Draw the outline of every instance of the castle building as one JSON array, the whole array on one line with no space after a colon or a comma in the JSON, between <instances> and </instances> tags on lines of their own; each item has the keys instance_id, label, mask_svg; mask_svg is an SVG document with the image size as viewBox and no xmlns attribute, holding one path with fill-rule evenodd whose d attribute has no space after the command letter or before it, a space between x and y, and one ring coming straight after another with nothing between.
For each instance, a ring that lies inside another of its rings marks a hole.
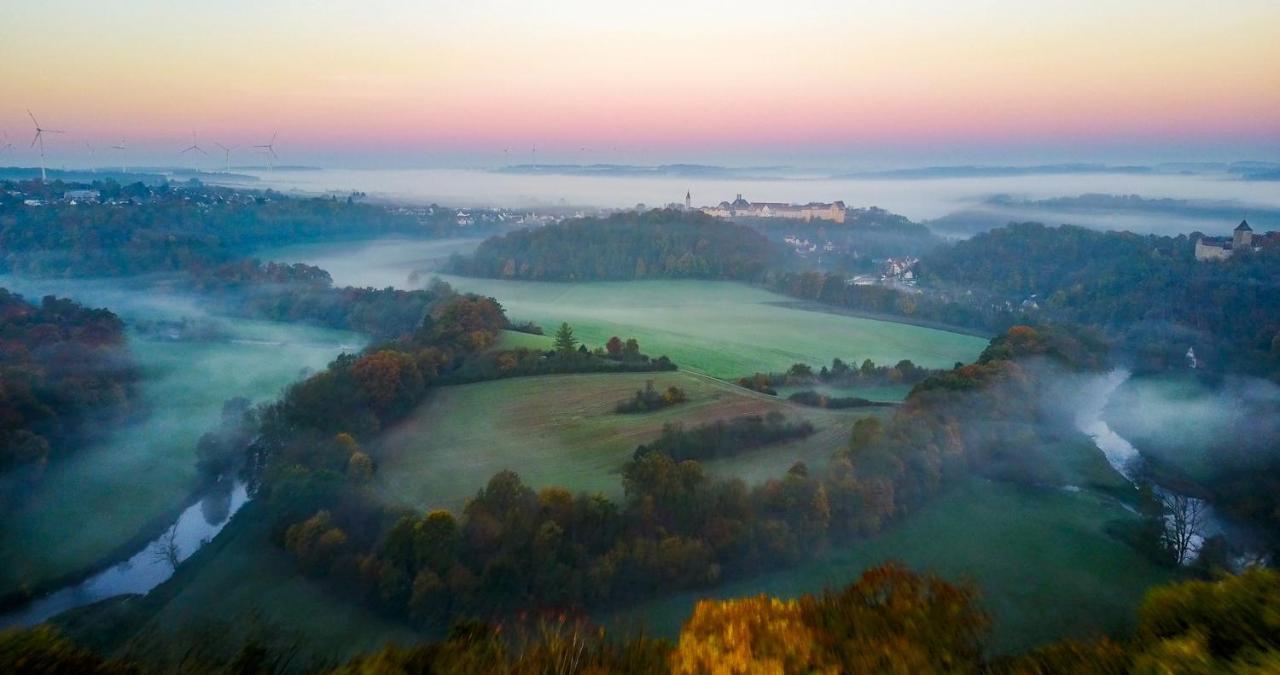
<instances>
[{"instance_id":1,"label":"castle building","mask_svg":"<svg viewBox=\"0 0 1280 675\"><path fill-rule=\"evenodd\" d=\"M846 206L842 200L830 203L812 202L800 205L774 202L748 202L739 193L733 202L725 201L714 207L704 207L700 210L709 215L722 218L745 217L791 219L809 221L817 219L841 223L845 222Z\"/></svg>"},{"instance_id":2,"label":"castle building","mask_svg":"<svg viewBox=\"0 0 1280 675\"><path fill-rule=\"evenodd\" d=\"M1256 238L1252 229L1245 219L1234 230L1231 237L1201 237L1196 240L1195 247L1195 258L1199 261L1222 261L1230 258L1234 252L1248 249L1257 250L1261 248L1260 244L1274 241L1278 235L1272 232L1267 233Z\"/></svg>"}]
</instances>

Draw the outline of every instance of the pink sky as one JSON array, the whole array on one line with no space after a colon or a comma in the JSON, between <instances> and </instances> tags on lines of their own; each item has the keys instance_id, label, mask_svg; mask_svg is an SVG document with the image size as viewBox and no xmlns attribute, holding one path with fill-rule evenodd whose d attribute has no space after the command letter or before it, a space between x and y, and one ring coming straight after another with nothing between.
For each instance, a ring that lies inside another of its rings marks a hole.
<instances>
[{"instance_id":1,"label":"pink sky","mask_svg":"<svg viewBox=\"0 0 1280 675\"><path fill-rule=\"evenodd\" d=\"M125 138L142 152L164 157L196 130L205 139L240 145L261 143L278 127L285 146L297 157L426 157L432 153L489 160L508 148L522 158L534 144L564 160L610 161L626 154L685 160L782 154L857 160L860 153L942 153L985 148L994 156L1021 148L1182 150L1274 159L1280 141L1280 2L1245 0L1218 6L1194 2L1116 2L1099 9L1066 2L1027 3L998 0L971 3L687 2L620 7L574 0L552 4L485 1L466 5L385 0L358 3L226 2L191 10L155 0L118 4L63 0L14 7L0 27L7 58L0 60L0 127L18 142L30 135L27 106L48 126L68 129L49 150L68 158Z\"/></svg>"}]
</instances>

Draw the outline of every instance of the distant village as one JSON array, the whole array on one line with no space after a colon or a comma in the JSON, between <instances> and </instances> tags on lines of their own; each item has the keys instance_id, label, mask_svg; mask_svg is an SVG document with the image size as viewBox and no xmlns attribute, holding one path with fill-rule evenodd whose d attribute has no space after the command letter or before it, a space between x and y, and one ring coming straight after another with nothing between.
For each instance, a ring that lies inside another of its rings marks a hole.
<instances>
[{"instance_id":1,"label":"distant village","mask_svg":"<svg viewBox=\"0 0 1280 675\"><path fill-rule=\"evenodd\" d=\"M31 194L17 187L19 183L10 183L10 189L0 193L0 202L19 203L26 207L35 208L47 206L103 205L120 207L133 206L170 200L193 201L204 207L216 203L226 204L264 202L271 201L270 192L209 186L202 183L175 183L166 184L166 189L159 189L139 183L124 187L115 196L104 198L101 190L82 188L68 189L53 197L46 191ZM523 209L447 207L432 204L423 206L388 206L389 211L396 214L415 217L424 222L437 222L448 217L458 228L494 229L511 229L542 226L559 221L563 216L557 214L539 213ZM352 193L349 198L364 199L363 193Z\"/></svg>"}]
</instances>

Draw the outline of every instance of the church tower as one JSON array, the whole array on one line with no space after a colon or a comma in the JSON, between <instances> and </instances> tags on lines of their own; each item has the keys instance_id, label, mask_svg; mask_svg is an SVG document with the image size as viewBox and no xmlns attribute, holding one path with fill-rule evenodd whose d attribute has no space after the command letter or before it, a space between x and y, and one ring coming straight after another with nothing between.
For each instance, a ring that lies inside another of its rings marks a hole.
<instances>
[{"instance_id":1,"label":"church tower","mask_svg":"<svg viewBox=\"0 0 1280 675\"><path fill-rule=\"evenodd\" d=\"M1252 239L1253 233L1251 227L1248 225L1247 220L1242 220L1240 224L1234 229L1233 235L1232 248L1233 252L1252 247Z\"/></svg>"},{"instance_id":2,"label":"church tower","mask_svg":"<svg viewBox=\"0 0 1280 675\"><path fill-rule=\"evenodd\" d=\"M692 210L691 197L691 192L687 190L684 204L686 210Z\"/></svg>"}]
</instances>

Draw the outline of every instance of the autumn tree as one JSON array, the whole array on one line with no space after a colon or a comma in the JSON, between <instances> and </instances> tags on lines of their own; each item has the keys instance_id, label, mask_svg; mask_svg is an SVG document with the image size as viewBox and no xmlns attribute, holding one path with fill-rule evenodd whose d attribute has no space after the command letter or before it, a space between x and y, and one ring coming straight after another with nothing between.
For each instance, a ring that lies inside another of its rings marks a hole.
<instances>
[{"instance_id":1,"label":"autumn tree","mask_svg":"<svg viewBox=\"0 0 1280 675\"><path fill-rule=\"evenodd\" d=\"M698 602L692 615L681 630L678 644L670 659L671 671L676 674L701 675L705 674L726 675L765 673L834 673L838 672L821 647L818 637L805 620L800 604L794 600L782 600L762 595L754 597L719 601L706 599Z\"/></svg>"}]
</instances>

